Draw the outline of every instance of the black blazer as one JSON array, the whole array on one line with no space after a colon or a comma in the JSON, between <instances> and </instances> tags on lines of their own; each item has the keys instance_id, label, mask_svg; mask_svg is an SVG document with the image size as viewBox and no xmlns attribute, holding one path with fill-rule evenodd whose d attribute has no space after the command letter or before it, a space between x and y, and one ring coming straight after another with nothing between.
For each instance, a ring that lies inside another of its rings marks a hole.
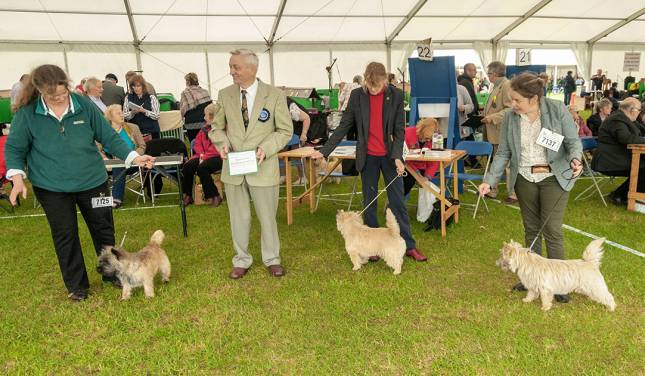
<instances>
[{"instance_id":1,"label":"black blazer","mask_svg":"<svg viewBox=\"0 0 645 376\"><path fill-rule=\"evenodd\" d=\"M635 122L632 122L623 112L619 110L609 116L602 124L598 132L598 145L592 163L593 169L602 172L608 172L629 171L631 166L631 153L627 148L627 144L645 144L645 127Z\"/></svg>"},{"instance_id":2,"label":"black blazer","mask_svg":"<svg viewBox=\"0 0 645 376\"><path fill-rule=\"evenodd\" d=\"M327 158L350 130L355 126L357 133L356 166L358 171L362 171L367 157L367 140L369 132L370 114L370 104L369 95L360 87L351 92L347 108L344 112L339 125L320 151ZM383 117L384 141L387 152L387 156L393 159L402 159L405 128L405 119L403 91L387 84L383 98Z\"/></svg>"}]
</instances>

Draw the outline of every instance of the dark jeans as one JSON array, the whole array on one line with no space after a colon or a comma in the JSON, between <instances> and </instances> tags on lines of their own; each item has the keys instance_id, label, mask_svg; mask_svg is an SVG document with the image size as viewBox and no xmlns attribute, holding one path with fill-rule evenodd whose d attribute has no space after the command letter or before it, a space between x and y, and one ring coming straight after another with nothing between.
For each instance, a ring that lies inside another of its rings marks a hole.
<instances>
[{"instance_id":1,"label":"dark jeans","mask_svg":"<svg viewBox=\"0 0 645 376\"><path fill-rule=\"evenodd\" d=\"M114 227L111 207L96 208L92 209L91 198L100 196L101 193L109 195L107 182L95 188L80 192L54 192L33 186L35 195L43 208L50 226L53 241L65 285L69 292L89 289L89 282L84 262L78 230L76 207L78 206L90 233L96 253L99 256L103 245L115 245Z\"/></svg>"},{"instance_id":2,"label":"dark jeans","mask_svg":"<svg viewBox=\"0 0 645 376\"><path fill-rule=\"evenodd\" d=\"M364 207L372 201L378 194L378 184L381 173L383 174L385 185L391 182L397 175L394 160L386 156L381 157L368 155L366 159L364 168L361 172L363 203ZM406 249L416 248L416 243L411 233L409 219L404 200L404 187L402 178L398 178L387 188L387 192L389 207L395 216L400 228L400 233L406 244ZM377 215L377 201L364 211L364 221L367 226L375 228L379 226Z\"/></svg>"},{"instance_id":3,"label":"dark jeans","mask_svg":"<svg viewBox=\"0 0 645 376\"><path fill-rule=\"evenodd\" d=\"M570 104L571 96L573 92L565 91L564 94L564 102L565 106L568 106Z\"/></svg>"},{"instance_id":4,"label":"dark jeans","mask_svg":"<svg viewBox=\"0 0 645 376\"><path fill-rule=\"evenodd\" d=\"M532 250L541 255L542 243L542 237L544 238L547 248L548 259L564 259L564 238L562 230L563 219L568 200L569 192L564 191L553 175L537 183L530 182L518 173L515 189L521 211L525 233L525 246L529 247L546 221L543 231Z\"/></svg>"},{"instance_id":5,"label":"dark jeans","mask_svg":"<svg viewBox=\"0 0 645 376\"><path fill-rule=\"evenodd\" d=\"M193 185L195 173L199 176L204 194L204 198L209 199L220 195L215 185L211 174L221 171L223 162L221 158L217 157L213 157L200 163L198 158L191 159L183 165L182 174L182 185L183 193L191 197L193 193Z\"/></svg>"},{"instance_id":6,"label":"dark jeans","mask_svg":"<svg viewBox=\"0 0 645 376\"><path fill-rule=\"evenodd\" d=\"M617 176L621 177L624 176L628 178L625 181L625 182L615 189L611 194L622 199L627 200L629 190L630 178L630 171L602 171L603 174L609 176ZM639 169L637 188L637 192L645 192L645 165Z\"/></svg>"}]
</instances>

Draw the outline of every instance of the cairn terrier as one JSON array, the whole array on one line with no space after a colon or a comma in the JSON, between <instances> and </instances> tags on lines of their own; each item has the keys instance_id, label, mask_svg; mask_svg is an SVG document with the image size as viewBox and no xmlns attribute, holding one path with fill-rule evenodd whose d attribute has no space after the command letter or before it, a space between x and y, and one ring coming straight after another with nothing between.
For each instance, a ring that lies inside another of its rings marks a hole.
<instances>
[{"instance_id":1,"label":"cairn terrier","mask_svg":"<svg viewBox=\"0 0 645 376\"><path fill-rule=\"evenodd\" d=\"M599 269L603 253L602 244L606 239L601 238L593 241L586 247L581 259L571 260L561 260L544 258L515 242L505 243L496 265L505 271L510 271L517 274L523 284L528 290L527 296L522 300L527 303L541 297L542 308L545 312L551 308L554 294L566 294L574 292L588 296L590 299L606 306L609 311L615 311L616 304Z\"/></svg>"},{"instance_id":2,"label":"cairn terrier","mask_svg":"<svg viewBox=\"0 0 645 376\"><path fill-rule=\"evenodd\" d=\"M386 212L386 228L371 228L365 225L362 218L358 212L338 210L336 217L337 228L345 240L345 247L353 265L353 270L359 270L362 266L368 262L368 258L372 256L378 256L384 259L387 265L394 269L394 275L400 274L406 247L405 241L400 235L400 228L391 210L388 208Z\"/></svg>"},{"instance_id":3,"label":"cairn terrier","mask_svg":"<svg viewBox=\"0 0 645 376\"><path fill-rule=\"evenodd\" d=\"M162 230L158 230L151 236L149 244L136 253L130 253L112 246L105 246L101 254L98 259L97 271L105 277L112 277L116 276L122 284L122 300L129 300L133 288L143 286L145 295L148 299L154 297L154 278L157 273L161 274L162 282L168 282L171 274L171 266L168 258L165 252L161 247L165 235Z\"/></svg>"}]
</instances>

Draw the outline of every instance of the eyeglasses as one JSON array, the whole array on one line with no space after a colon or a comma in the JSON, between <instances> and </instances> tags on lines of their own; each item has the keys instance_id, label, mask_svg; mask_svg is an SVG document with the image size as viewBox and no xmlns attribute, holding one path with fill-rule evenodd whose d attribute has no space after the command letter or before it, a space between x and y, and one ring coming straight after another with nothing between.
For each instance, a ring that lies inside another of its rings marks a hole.
<instances>
[{"instance_id":1,"label":"eyeglasses","mask_svg":"<svg viewBox=\"0 0 645 376\"><path fill-rule=\"evenodd\" d=\"M49 93L41 93L42 96L49 101L58 101L68 96L69 94L69 90L67 89L66 88L64 93L47 94Z\"/></svg>"}]
</instances>

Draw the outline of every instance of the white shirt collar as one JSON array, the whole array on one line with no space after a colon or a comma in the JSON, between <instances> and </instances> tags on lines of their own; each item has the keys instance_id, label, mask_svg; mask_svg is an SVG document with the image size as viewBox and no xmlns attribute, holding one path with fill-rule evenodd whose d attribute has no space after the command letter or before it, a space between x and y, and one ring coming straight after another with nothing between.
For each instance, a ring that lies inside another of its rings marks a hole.
<instances>
[{"instance_id":1,"label":"white shirt collar","mask_svg":"<svg viewBox=\"0 0 645 376\"><path fill-rule=\"evenodd\" d=\"M68 106L65 110L61 115L60 117L57 116L52 109L48 107L42 95L40 97L41 103L48 114L52 116L58 120L58 121L62 121L63 117L69 112L74 113L75 111L74 106L71 95L70 93L68 102Z\"/></svg>"},{"instance_id":2,"label":"white shirt collar","mask_svg":"<svg viewBox=\"0 0 645 376\"><path fill-rule=\"evenodd\" d=\"M241 90L246 90L247 94L247 96L249 95L254 97L257 92L258 86L259 86L258 81L259 80L255 79L253 84L247 88L246 89L242 89L240 86L240 92L241 94Z\"/></svg>"}]
</instances>

